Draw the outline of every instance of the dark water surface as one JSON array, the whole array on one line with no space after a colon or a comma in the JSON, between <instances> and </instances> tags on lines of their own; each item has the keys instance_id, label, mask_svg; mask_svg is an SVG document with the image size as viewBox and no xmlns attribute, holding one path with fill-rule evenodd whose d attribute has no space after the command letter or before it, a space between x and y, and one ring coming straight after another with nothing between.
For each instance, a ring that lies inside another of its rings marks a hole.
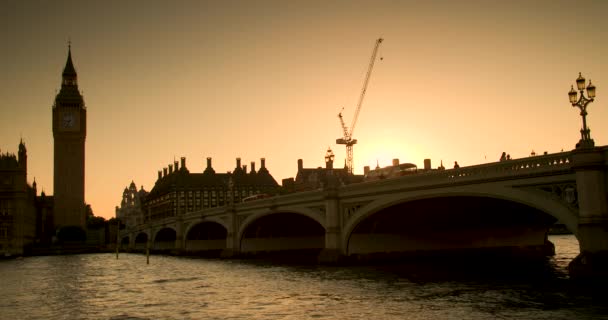
<instances>
[{"instance_id":1,"label":"dark water surface","mask_svg":"<svg viewBox=\"0 0 608 320\"><path fill-rule=\"evenodd\" d=\"M35 257L0 262L0 319L378 319L608 319L608 295L576 286L567 277L566 265L578 254L578 243L574 236L553 236L549 238L556 246L557 255L543 264L526 267L512 266L497 269L481 267L474 269L460 268L462 261L448 261L441 264L340 267L275 265L269 263L233 260L211 260L161 256L151 256L150 265L146 265L145 256L136 254L121 254L118 260L111 254Z\"/></svg>"}]
</instances>

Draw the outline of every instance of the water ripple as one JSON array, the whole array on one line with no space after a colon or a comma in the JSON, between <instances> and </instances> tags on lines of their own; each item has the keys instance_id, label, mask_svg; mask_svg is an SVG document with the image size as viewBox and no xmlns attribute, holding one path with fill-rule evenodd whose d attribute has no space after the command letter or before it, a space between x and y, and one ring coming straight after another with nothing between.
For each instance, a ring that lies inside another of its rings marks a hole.
<instances>
[{"instance_id":1,"label":"water ripple","mask_svg":"<svg viewBox=\"0 0 608 320\"><path fill-rule=\"evenodd\" d=\"M547 265L529 272L477 274L443 269L434 274L432 266L413 267L409 266L334 267L273 265L269 263L231 260L188 259L153 255L148 266L143 255L121 254L118 261L113 254L36 257L0 262L0 310L4 319L110 319L114 320L173 319L432 319L549 319L602 318L608 315L608 308L602 304L606 299L581 290L572 290L567 281L566 264L576 256L578 244L573 237L552 238L559 253Z\"/></svg>"}]
</instances>

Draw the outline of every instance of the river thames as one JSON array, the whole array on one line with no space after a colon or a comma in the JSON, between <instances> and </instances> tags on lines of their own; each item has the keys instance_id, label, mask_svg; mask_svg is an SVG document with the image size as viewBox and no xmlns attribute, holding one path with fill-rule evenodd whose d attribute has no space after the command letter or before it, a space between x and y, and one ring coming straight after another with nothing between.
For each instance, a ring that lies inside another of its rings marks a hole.
<instances>
[{"instance_id":1,"label":"river thames","mask_svg":"<svg viewBox=\"0 0 608 320\"><path fill-rule=\"evenodd\" d=\"M568 278L566 266L578 253L578 242L573 235L549 237L556 246L556 255L540 265L468 270L456 267L462 263L458 259L423 266L387 265L337 267L302 265L290 265L238 260L213 260L151 255L149 266L141 254L120 254L118 261L114 254L31 257L0 262L0 314L2 319L307 319L583 319L608 319L607 296L575 285Z\"/></svg>"}]
</instances>

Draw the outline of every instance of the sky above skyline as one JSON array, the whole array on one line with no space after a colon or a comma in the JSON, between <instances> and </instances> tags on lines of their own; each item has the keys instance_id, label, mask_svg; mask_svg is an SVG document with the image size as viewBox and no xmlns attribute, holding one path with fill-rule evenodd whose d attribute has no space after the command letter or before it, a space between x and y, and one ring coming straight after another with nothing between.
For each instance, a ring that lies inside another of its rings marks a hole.
<instances>
[{"instance_id":1,"label":"sky above skyline","mask_svg":"<svg viewBox=\"0 0 608 320\"><path fill-rule=\"evenodd\" d=\"M532 153L571 151L580 137L581 120L578 109L572 108L566 95L580 72L597 87L597 100L589 105L587 121L596 145L608 145L608 110L603 93L608 85L608 42L608 1L127 1L4 1L0 2L0 34L3 40L0 80L1 110L0 151L15 153L21 136L28 148L28 182L37 181L38 189L53 194L53 145L51 109L67 56L67 43L71 40L72 56L87 109L86 168L85 198L96 215L111 218L125 188L132 180L149 191L153 188L159 170L183 156L190 172L202 172L210 156L217 172L233 171L237 156L247 165L266 157L266 166L277 181L297 175L297 159L303 159L305 168L323 166L326 148L333 148L337 167L344 163L345 147L334 143L342 134L337 115L344 106L345 122L350 125L376 38L384 37L363 105L353 137L359 141L354 148L355 173L363 173L363 166L389 166L393 157L422 166L427 157L435 168L442 162L450 169L457 160L461 167L497 161L503 151L518 159Z\"/></svg>"}]
</instances>

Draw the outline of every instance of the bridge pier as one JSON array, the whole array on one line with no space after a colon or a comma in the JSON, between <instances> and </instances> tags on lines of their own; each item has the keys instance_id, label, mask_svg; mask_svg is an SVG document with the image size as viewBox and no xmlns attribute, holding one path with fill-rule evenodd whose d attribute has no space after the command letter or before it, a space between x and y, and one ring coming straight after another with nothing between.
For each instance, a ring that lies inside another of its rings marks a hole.
<instances>
[{"instance_id":1,"label":"bridge pier","mask_svg":"<svg viewBox=\"0 0 608 320\"><path fill-rule=\"evenodd\" d=\"M569 265L569 273L573 279L594 281L601 280L608 281L608 194L606 169L608 168L608 148L593 148L576 150L572 151L572 167L576 173L576 179L579 209L578 230L577 237L579 241L580 253Z\"/></svg>"},{"instance_id":2,"label":"bridge pier","mask_svg":"<svg viewBox=\"0 0 608 320\"><path fill-rule=\"evenodd\" d=\"M236 210L232 204L227 211L227 215L226 216L228 225L226 239L226 247L220 254L220 258L232 258L238 256L240 250L239 246L239 242L236 238L238 234L238 231L236 223Z\"/></svg>"},{"instance_id":3,"label":"bridge pier","mask_svg":"<svg viewBox=\"0 0 608 320\"><path fill-rule=\"evenodd\" d=\"M128 251L132 251L135 247L135 237L137 236L135 232L130 231L128 234L129 238Z\"/></svg>"},{"instance_id":4,"label":"bridge pier","mask_svg":"<svg viewBox=\"0 0 608 320\"><path fill-rule=\"evenodd\" d=\"M185 243L184 224L182 219L180 215L176 223L176 236L175 243L174 254L180 254L184 252L185 250Z\"/></svg>"},{"instance_id":5,"label":"bridge pier","mask_svg":"<svg viewBox=\"0 0 608 320\"><path fill-rule=\"evenodd\" d=\"M326 264L336 264L344 260L345 256L341 239L342 234L341 225L340 202L338 194L338 182L334 176L330 175L328 178L328 183L324 191L325 193L325 217L326 221L325 248L320 253L318 259L319 263Z\"/></svg>"}]
</instances>

